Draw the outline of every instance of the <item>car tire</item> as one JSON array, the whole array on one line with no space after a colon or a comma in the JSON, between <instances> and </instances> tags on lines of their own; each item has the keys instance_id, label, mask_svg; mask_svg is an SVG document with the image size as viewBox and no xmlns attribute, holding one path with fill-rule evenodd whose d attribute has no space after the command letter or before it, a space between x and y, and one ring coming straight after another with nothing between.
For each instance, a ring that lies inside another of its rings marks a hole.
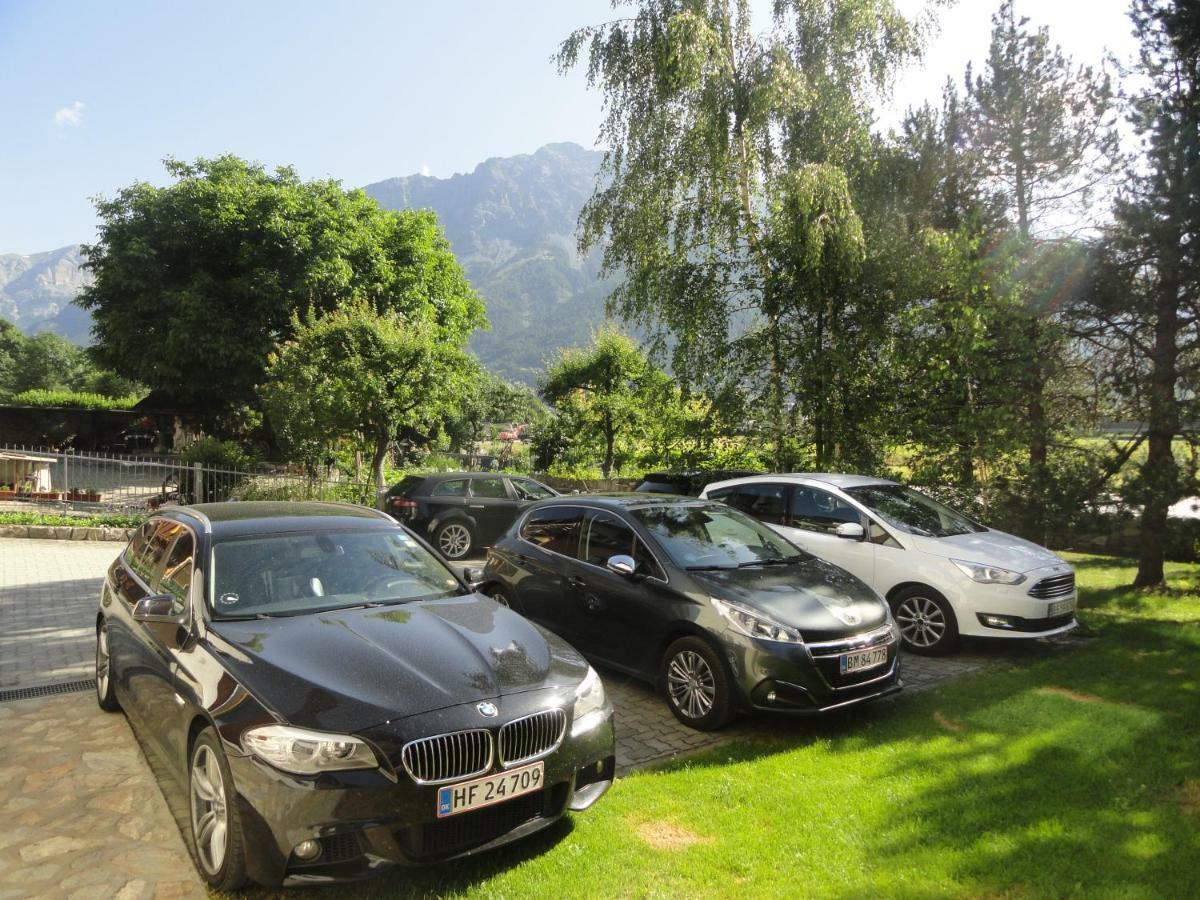
<instances>
[{"instance_id":1,"label":"car tire","mask_svg":"<svg viewBox=\"0 0 1200 900\"><path fill-rule=\"evenodd\" d=\"M108 625L106 621L102 621L97 629L96 642L96 670L95 681L97 700L99 707L106 712L117 712L121 707L116 697L109 644Z\"/></svg>"},{"instance_id":2,"label":"car tire","mask_svg":"<svg viewBox=\"0 0 1200 900\"><path fill-rule=\"evenodd\" d=\"M204 728L196 738L189 755L188 788L191 847L196 868L209 886L220 892L235 892L245 885L247 878L245 865L246 847L232 774L216 731L211 726ZM220 840L219 829L224 830L224 840Z\"/></svg>"},{"instance_id":3,"label":"car tire","mask_svg":"<svg viewBox=\"0 0 1200 900\"><path fill-rule=\"evenodd\" d=\"M708 642L696 636L686 636L673 642L664 653L661 668L661 682L668 706L680 722L696 730L709 731L720 729L731 721L736 712L732 679L721 657Z\"/></svg>"},{"instance_id":4,"label":"car tire","mask_svg":"<svg viewBox=\"0 0 1200 900\"><path fill-rule=\"evenodd\" d=\"M439 526L435 532L433 542L439 553L447 560L459 560L467 557L474 548L476 541L474 531L468 523L459 519L454 519L446 522Z\"/></svg>"},{"instance_id":5,"label":"car tire","mask_svg":"<svg viewBox=\"0 0 1200 900\"><path fill-rule=\"evenodd\" d=\"M891 600L892 611L900 628L902 645L907 650L918 655L937 656L948 654L958 647L960 639L956 617L951 606L944 596L931 588L918 585L899 590Z\"/></svg>"}]
</instances>

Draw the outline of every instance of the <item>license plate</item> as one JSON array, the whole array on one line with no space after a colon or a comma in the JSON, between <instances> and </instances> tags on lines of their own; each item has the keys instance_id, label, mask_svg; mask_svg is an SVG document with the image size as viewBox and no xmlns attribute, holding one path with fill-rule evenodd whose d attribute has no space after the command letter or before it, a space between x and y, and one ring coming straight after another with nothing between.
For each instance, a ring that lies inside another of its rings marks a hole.
<instances>
[{"instance_id":1,"label":"license plate","mask_svg":"<svg viewBox=\"0 0 1200 900\"><path fill-rule=\"evenodd\" d=\"M530 765L466 782L444 786L439 789L437 799L437 816L441 818L491 805L539 790L544 786L544 761L539 761Z\"/></svg>"},{"instance_id":2,"label":"license plate","mask_svg":"<svg viewBox=\"0 0 1200 900\"><path fill-rule=\"evenodd\" d=\"M1048 617L1055 617L1073 611L1076 606L1076 598L1069 598L1064 600L1059 601L1049 604L1048 611Z\"/></svg>"},{"instance_id":3,"label":"license plate","mask_svg":"<svg viewBox=\"0 0 1200 900\"><path fill-rule=\"evenodd\" d=\"M886 645L874 648L840 655L840 670L842 674L849 674L873 668L885 664L888 659L888 649Z\"/></svg>"}]
</instances>

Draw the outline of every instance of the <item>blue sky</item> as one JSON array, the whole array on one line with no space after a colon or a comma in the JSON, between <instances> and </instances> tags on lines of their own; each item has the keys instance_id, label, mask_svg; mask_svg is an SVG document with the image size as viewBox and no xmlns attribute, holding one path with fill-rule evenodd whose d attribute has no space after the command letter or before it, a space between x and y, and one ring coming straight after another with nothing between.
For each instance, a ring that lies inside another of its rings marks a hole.
<instances>
[{"instance_id":1,"label":"blue sky","mask_svg":"<svg viewBox=\"0 0 1200 900\"><path fill-rule=\"evenodd\" d=\"M549 58L560 40L575 27L611 18L608 0L442 0L436 3L367 0L203 2L0 0L0 252L31 253L94 237L92 195L108 195L136 179L162 182L162 157L185 158L231 152L271 165L292 163L304 177L333 176L352 186L424 170L440 177L469 170L487 157L529 152L548 142L568 140L592 147L601 112L598 96L587 91L581 72L559 78ZM894 118L899 108L937 94L947 73L959 78L964 64L986 52L991 13L999 0L962 0L943 16L943 33L932 45L926 62L902 78L884 121ZM1052 36L1080 59L1098 60L1102 47L1130 50L1124 0L1018 0L1018 10L1051 27ZM898 0L907 9L919 8L926 0Z\"/></svg>"}]
</instances>

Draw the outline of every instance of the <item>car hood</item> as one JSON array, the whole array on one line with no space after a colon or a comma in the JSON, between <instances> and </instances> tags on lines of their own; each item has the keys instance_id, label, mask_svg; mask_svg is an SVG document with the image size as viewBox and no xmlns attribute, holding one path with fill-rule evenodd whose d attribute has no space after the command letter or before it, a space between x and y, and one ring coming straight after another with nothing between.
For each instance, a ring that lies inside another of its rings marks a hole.
<instances>
[{"instance_id":1,"label":"car hood","mask_svg":"<svg viewBox=\"0 0 1200 900\"><path fill-rule=\"evenodd\" d=\"M327 731L352 732L388 721L459 704L533 690L575 685L587 674L587 662L567 643L485 596L477 594L391 606L242 621L216 621L210 624L210 642L242 685L290 724Z\"/></svg>"},{"instance_id":2,"label":"car hood","mask_svg":"<svg viewBox=\"0 0 1200 900\"><path fill-rule=\"evenodd\" d=\"M1006 533L990 529L986 531L939 538L911 535L907 536L916 549L932 555L997 566L1019 572L1025 572L1044 567L1063 564L1063 560L1051 551L1034 543Z\"/></svg>"},{"instance_id":3,"label":"car hood","mask_svg":"<svg viewBox=\"0 0 1200 900\"><path fill-rule=\"evenodd\" d=\"M691 572L697 582L718 599L732 600L760 609L779 622L799 629L807 642L825 640L861 633L883 624L887 619L886 605L869 586L843 569L813 556L794 564Z\"/></svg>"}]
</instances>

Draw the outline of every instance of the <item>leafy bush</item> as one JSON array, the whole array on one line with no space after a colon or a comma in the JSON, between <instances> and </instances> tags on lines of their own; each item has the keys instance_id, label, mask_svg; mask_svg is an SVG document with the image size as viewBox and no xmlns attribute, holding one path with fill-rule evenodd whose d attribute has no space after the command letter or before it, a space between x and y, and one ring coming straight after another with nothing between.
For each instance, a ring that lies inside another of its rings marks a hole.
<instances>
[{"instance_id":1,"label":"leafy bush","mask_svg":"<svg viewBox=\"0 0 1200 900\"><path fill-rule=\"evenodd\" d=\"M30 512L0 512L0 525L34 525L88 527L108 527L131 528L139 526L147 516L141 515L117 514L102 514L82 516L72 516L52 513Z\"/></svg>"},{"instance_id":2,"label":"leafy bush","mask_svg":"<svg viewBox=\"0 0 1200 900\"><path fill-rule=\"evenodd\" d=\"M375 491L373 486L367 483L345 482L315 482L299 479L282 480L276 477L264 476L245 480L232 491L232 498L245 501L310 501L345 502L368 506L375 506Z\"/></svg>"},{"instance_id":3,"label":"leafy bush","mask_svg":"<svg viewBox=\"0 0 1200 900\"><path fill-rule=\"evenodd\" d=\"M10 400L11 405L24 406L76 408L118 410L132 409L143 397L137 393L119 397L114 397L102 394L78 391L60 390L30 389L14 395Z\"/></svg>"},{"instance_id":4,"label":"leafy bush","mask_svg":"<svg viewBox=\"0 0 1200 900\"><path fill-rule=\"evenodd\" d=\"M180 477L180 495L192 502L220 502L228 499L247 476L253 461L250 455L237 443L213 438L205 438L188 445L182 456L185 467ZM198 496L193 483L194 475L191 467L197 463L201 464L204 470L202 496Z\"/></svg>"}]
</instances>

